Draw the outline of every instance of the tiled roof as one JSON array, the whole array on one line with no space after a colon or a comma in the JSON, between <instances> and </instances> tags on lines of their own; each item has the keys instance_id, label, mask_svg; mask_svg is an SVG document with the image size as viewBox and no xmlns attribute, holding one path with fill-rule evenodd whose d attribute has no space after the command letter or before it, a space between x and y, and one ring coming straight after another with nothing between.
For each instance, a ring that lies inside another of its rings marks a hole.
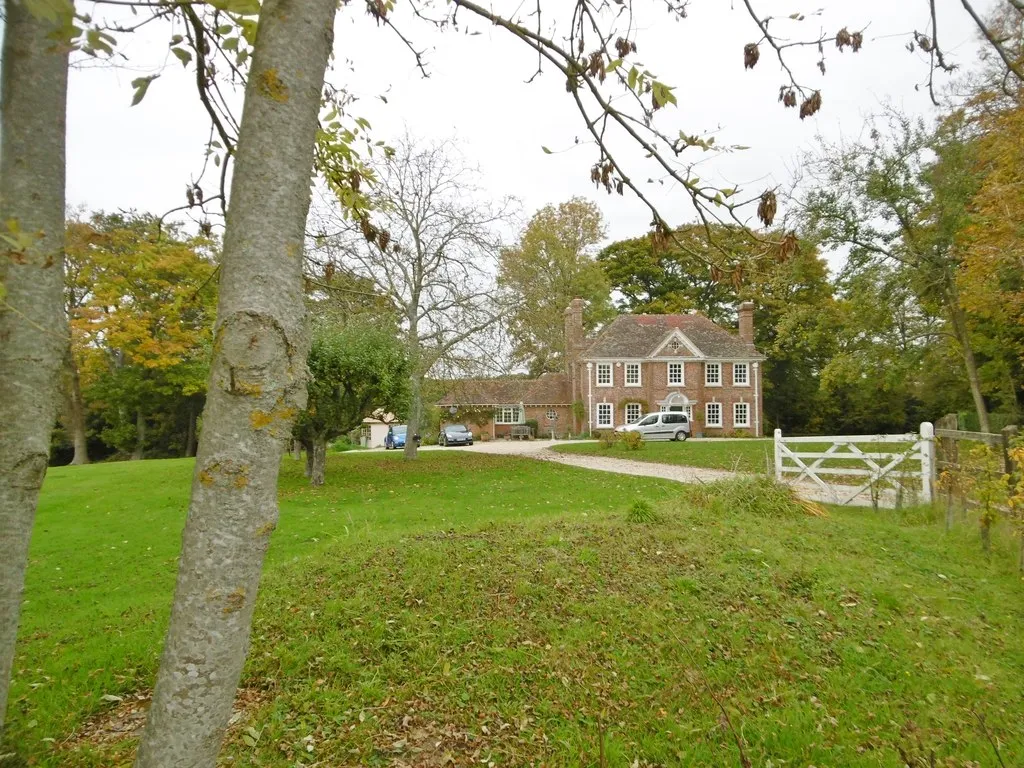
<instances>
[{"instance_id":1,"label":"tiled roof","mask_svg":"<svg viewBox=\"0 0 1024 768\"><path fill-rule=\"evenodd\" d=\"M666 338L673 329L678 329L708 358L763 358L752 344L743 341L700 314L651 315L645 314L627 314L619 316L588 345L584 355L589 359L622 358L644 358L651 354Z\"/></svg>"},{"instance_id":2,"label":"tiled roof","mask_svg":"<svg viewBox=\"0 0 1024 768\"><path fill-rule=\"evenodd\" d=\"M487 379L453 381L450 391L437 404L441 406L460 405L514 405L520 403L531 405L567 405L571 403L568 375L562 373L547 373L536 379Z\"/></svg>"}]
</instances>

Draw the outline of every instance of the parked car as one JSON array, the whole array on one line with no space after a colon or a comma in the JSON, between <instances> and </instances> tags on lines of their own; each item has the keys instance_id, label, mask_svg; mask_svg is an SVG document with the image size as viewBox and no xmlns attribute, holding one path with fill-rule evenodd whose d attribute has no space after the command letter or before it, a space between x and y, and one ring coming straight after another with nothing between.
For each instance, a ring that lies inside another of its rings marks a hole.
<instances>
[{"instance_id":1,"label":"parked car","mask_svg":"<svg viewBox=\"0 0 1024 768\"><path fill-rule=\"evenodd\" d=\"M618 433L629 432L639 432L643 440L651 441L660 440L673 440L684 441L690 436L691 426L687 416L681 412L666 411L647 414L634 423L619 426L614 430Z\"/></svg>"},{"instance_id":2,"label":"parked car","mask_svg":"<svg viewBox=\"0 0 1024 768\"><path fill-rule=\"evenodd\" d=\"M406 444L407 432L407 425L398 425L391 427L386 437L384 446L386 450L404 448ZM417 439L417 445L419 444Z\"/></svg>"},{"instance_id":3,"label":"parked car","mask_svg":"<svg viewBox=\"0 0 1024 768\"><path fill-rule=\"evenodd\" d=\"M442 427L438 440L439 446L460 445L473 445L473 435L464 424L450 424Z\"/></svg>"}]
</instances>

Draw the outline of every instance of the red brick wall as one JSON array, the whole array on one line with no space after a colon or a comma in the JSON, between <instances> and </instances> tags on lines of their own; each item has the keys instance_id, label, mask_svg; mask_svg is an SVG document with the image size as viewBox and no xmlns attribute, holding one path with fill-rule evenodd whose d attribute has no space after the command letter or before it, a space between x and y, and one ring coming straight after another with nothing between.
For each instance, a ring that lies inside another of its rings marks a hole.
<instances>
[{"instance_id":1,"label":"red brick wall","mask_svg":"<svg viewBox=\"0 0 1024 768\"><path fill-rule=\"evenodd\" d=\"M564 437L571 429L572 424L571 419L572 410L570 406L525 406L525 420L535 419L538 424L538 438L550 438L552 427L557 437ZM474 435L474 439L481 439L482 433L486 432L491 439L509 437L513 425L502 425L494 424L492 417L479 424L473 423L466 423ZM554 422L548 421L547 414L548 410L556 412L557 417Z\"/></svg>"},{"instance_id":2,"label":"red brick wall","mask_svg":"<svg viewBox=\"0 0 1024 768\"><path fill-rule=\"evenodd\" d=\"M748 372L749 386L733 386L733 364L721 363L721 386L705 386L704 362L684 361L684 386L668 385L668 367L665 361L641 362L641 386L625 386L625 363L617 365L612 363L613 387L597 387L596 366L591 370L592 383L588 385L586 364L582 363L580 374L583 385L583 400L587 402L588 394L592 393L594 413L591 421L597 430L597 403L609 402L614 405L613 418L615 427L625 422L625 404L630 401L641 401L645 403L645 413L659 410L659 401L663 400L671 393L677 391L696 403L693 409L693 434L702 433L708 436L722 436L732 434L738 429L755 434L755 417L763 421L763 410L760 402L754 403L754 375L760 376L760 370L755 371L751 363ZM705 405L712 401L722 403L722 427L705 428ZM733 405L737 402L747 402L749 427L733 427Z\"/></svg>"},{"instance_id":3,"label":"red brick wall","mask_svg":"<svg viewBox=\"0 0 1024 768\"><path fill-rule=\"evenodd\" d=\"M552 428L558 437L564 437L572 428L571 407L567 406L526 406L526 420L536 420L538 424L538 438L550 438ZM557 419L553 422L546 419L548 410L556 412Z\"/></svg>"}]
</instances>

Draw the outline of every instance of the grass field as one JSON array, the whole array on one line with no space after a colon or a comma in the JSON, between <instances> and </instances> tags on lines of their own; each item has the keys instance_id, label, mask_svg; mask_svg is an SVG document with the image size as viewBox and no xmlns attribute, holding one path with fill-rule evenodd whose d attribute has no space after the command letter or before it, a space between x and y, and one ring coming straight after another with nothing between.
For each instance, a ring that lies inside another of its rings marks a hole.
<instances>
[{"instance_id":1,"label":"grass field","mask_svg":"<svg viewBox=\"0 0 1024 768\"><path fill-rule=\"evenodd\" d=\"M990 736L1006 766L1024 763L1024 603L1009 536L998 536L991 561L981 557L974 527L966 523L947 537L928 514L832 510L826 519L758 505L753 489L741 509L688 505L678 484L589 472L523 458L435 452L411 466L388 454L331 456L326 487L310 490L292 460L285 460L281 494L282 518L268 557L238 717L224 751L224 764L243 766L601 765L739 765L737 739L754 765L883 766L934 765L998 765ZM167 617L191 466L189 461L156 461L51 469L44 491L33 545L5 749L18 753L12 765L113 766L130 764L133 739L110 733L113 716L151 687ZM661 522L631 525L626 510L639 497L651 502Z\"/></svg>"},{"instance_id":2,"label":"grass field","mask_svg":"<svg viewBox=\"0 0 1024 768\"><path fill-rule=\"evenodd\" d=\"M683 442L644 442L639 450L628 450L622 442L606 447L596 442L570 443L556 445L553 450L564 453L627 458L632 460L754 473L770 473L773 460L773 441L769 439L744 439L740 440L716 440L712 441L690 440Z\"/></svg>"}]
</instances>

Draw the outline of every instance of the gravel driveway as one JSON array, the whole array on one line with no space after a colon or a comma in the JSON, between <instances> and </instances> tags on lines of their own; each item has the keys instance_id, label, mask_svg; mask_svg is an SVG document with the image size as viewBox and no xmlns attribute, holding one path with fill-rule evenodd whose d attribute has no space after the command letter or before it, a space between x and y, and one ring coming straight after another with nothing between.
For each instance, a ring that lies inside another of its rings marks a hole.
<instances>
[{"instance_id":1,"label":"gravel driveway","mask_svg":"<svg viewBox=\"0 0 1024 768\"><path fill-rule=\"evenodd\" d=\"M733 471L637 461L607 457L554 452L551 448L565 441L538 440L530 441L510 441L500 440L476 443L471 450L488 453L521 455L532 458L593 470L637 476L652 477L690 484L708 483L740 477L744 474ZM841 503L854 487L837 486L836 491L826 490L810 481L792 484L799 497L821 503L836 504ZM879 492L879 505L890 508L896 506L895 494L887 489ZM866 491L845 504L851 506L872 506L870 492Z\"/></svg>"},{"instance_id":2,"label":"gravel driveway","mask_svg":"<svg viewBox=\"0 0 1024 768\"><path fill-rule=\"evenodd\" d=\"M704 483L733 478L740 474L732 471L635 461L608 457L556 452L551 447L567 442L546 440L521 441L500 440L476 443L472 449L479 452L518 455L587 469L631 475L661 478L686 483Z\"/></svg>"},{"instance_id":3,"label":"gravel driveway","mask_svg":"<svg viewBox=\"0 0 1024 768\"><path fill-rule=\"evenodd\" d=\"M543 449L528 455L538 459L589 469L638 476L653 477L691 484L712 482L734 478L741 474L732 471L674 465L586 455L560 453L550 450Z\"/></svg>"},{"instance_id":4,"label":"gravel driveway","mask_svg":"<svg viewBox=\"0 0 1024 768\"><path fill-rule=\"evenodd\" d=\"M554 452L551 448L567 441L537 440L528 441L516 440L494 440L486 442L476 442L472 447L452 448L439 448L435 445L422 447L432 450L456 451L460 450L505 455L516 455L588 469L637 476L652 477L690 484L707 483L739 477L743 475L734 471L635 461L608 457ZM802 498L822 503L837 504L843 500L834 493L810 482L803 482L791 485ZM871 506L870 492L866 491L845 504L850 506ZM889 508L896 506L895 494L891 491L880 491L880 505ZM845 490L841 485L839 491Z\"/></svg>"}]
</instances>

